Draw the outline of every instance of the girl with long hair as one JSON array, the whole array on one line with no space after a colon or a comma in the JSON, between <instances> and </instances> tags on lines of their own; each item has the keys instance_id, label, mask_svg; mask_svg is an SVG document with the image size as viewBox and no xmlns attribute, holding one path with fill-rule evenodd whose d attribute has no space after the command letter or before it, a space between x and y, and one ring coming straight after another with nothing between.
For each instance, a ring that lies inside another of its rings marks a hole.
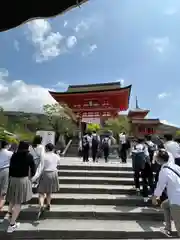
<instances>
[{"instance_id":1,"label":"girl with long hair","mask_svg":"<svg viewBox=\"0 0 180 240\"><path fill-rule=\"evenodd\" d=\"M17 152L15 152L12 156L10 161L9 172L9 185L7 193L6 199L9 204L8 211L8 215L10 223L9 228L8 226L7 232L11 233L16 230L19 226L19 223L15 222L18 217L21 210L21 204L24 203L28 202L32 197L32 188L31 179L35 174L35 164L33 158L33 157L29 152L29 143L22 141L19 145Z\"/></svg>"}]
</instances>

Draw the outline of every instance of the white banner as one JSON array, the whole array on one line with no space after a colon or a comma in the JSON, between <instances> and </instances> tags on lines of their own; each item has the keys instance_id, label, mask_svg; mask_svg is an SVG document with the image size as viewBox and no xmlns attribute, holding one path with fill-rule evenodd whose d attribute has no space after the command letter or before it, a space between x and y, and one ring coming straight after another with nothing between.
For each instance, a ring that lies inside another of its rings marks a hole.
<instances>
[{"instance_id":1,"label":"white banner","mask_svg":"<svg viewBox=\"0 0 180 240\"><path fill-rule=\"evenodd\" d=\"M37 130L36 135L40 135L42 138L42 143L44 146L49 143L52 143L54 146L55 142L55 132L53 131L45 131L41 130L43 131L38 131Z\"/></svg>"}]
</instances>

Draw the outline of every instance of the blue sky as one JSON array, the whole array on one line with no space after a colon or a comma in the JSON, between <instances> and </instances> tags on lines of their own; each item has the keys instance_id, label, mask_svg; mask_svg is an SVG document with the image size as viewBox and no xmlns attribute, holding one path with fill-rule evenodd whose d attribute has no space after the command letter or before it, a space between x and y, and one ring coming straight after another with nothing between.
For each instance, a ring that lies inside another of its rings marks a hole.
<instances>
[{"instance_id":1,"label":"blue sky","mask_svg":"<svg viewBox=\"0 0 180 240\"><path fill-rule=\"evenodd\" d=\"M135 107L135 97L137 94L139 101L140 108L147 108L151 110L150 117L158 117L163 120L180 125L180 114L179 110L180 100L180 24L180 0L89 0L89 2L77 8L55 18L42 20L34 20L17 28L0 34L0 100L5 109L33 111L40 111L43 104L53 102L47 90L52 89L59 91L65 90L69 84L79 84L109 82L114 81L121 80L124 86L132 84L132 92L131 96L130 107Z\"/></svg>"}]
</instances>

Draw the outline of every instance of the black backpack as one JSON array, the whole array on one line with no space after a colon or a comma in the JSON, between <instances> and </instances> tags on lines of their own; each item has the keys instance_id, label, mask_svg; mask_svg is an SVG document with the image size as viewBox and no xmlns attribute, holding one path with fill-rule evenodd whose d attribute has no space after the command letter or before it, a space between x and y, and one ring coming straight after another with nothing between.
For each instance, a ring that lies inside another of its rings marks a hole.
<instances>
[{"instance_id":1,"label":"black backpack","mask_svg":"<svg viewBox=\"0 0 180 240\"><path fill-rule=\"evenodd\" d=\"M97 147L99 145L98 136L96 135L92 137L92 147Z\"/></svg>"},{"instance_id":2,"label":"black backpack","mask_svg":"<svg viewBox=\"0 0 180 240\"><path fill-rule=\"evenodd\" d=\"M89 142L87 136L84 136L82 140L82 146L85 147L89 146Z\"/></svg>"},{"instance_id":3,"label":"black backpack","mask_svg":"<svg viewBox=\"0 0 180 240\"><path fill-rule=\"evenodd\" d=\"M107 137L103 139L102 143L102 147L105 148L109 148L109 137L108 139Z\"/></svg>"},{"instance_id":4,"label":"black backpack","mask_svg":"<svg viewBox=\"0 0 180 240\"><path fill-rule=\"evenodd\" d=\"M146 162L146 157L144 152L145 148L145 145L142 150L142 152L132 152L132 160L133 170L138 171L140 171L144 169ZM136 146L134 148L136 151Z\"/></svg>"}]
</instances>

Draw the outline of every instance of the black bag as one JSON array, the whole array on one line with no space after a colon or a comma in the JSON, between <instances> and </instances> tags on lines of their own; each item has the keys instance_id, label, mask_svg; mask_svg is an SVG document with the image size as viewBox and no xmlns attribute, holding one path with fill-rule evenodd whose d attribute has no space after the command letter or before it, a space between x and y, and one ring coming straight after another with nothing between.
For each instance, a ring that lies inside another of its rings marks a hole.
<instances>
[{"instance_id":1,"label":"black bag","mask_svg":"<svg viewBox=\"0 0 180 240\"><path fill-rule=\"evenodd\" d=\"M92 139L92 148L95 147L93 148L98 147L99 143L97 135L95 136L93 136Z\"/></svg>"},{"instance_id":2,"label":"black bag","mask_svg":"<svg viewBox=\"0 0 180 240\"><path fill-rule=\"evenodd\" d=\"M144 152L145 148L144 146L142 150L142 152L132 152L132 160L133 170L136 171L140 171L144 169L145 167L145 163L146 165L147 158ZM136 151L136 146L134 148Z\"/></svg>"},{"instance_id":3,"label":"black bag","mask_svg":"<svg viewBox=\"0 0 180 240\"><path fill-rule=\"evenodd\" d=\"M108 148L109 148L109 138L104 138L102 142L102 147L103 149Z\"/></svg>"},{"instance_id":4,"label":"black bag","mask_svg":"<svg viewBox=\"0 0 180 240\"><path fill-rule=\"evenodd\" d=\"M82 146L86 148L87 147L89 147L89 142L87 136L84 136L82 140Z\"/></svg>"}]
</instances>

